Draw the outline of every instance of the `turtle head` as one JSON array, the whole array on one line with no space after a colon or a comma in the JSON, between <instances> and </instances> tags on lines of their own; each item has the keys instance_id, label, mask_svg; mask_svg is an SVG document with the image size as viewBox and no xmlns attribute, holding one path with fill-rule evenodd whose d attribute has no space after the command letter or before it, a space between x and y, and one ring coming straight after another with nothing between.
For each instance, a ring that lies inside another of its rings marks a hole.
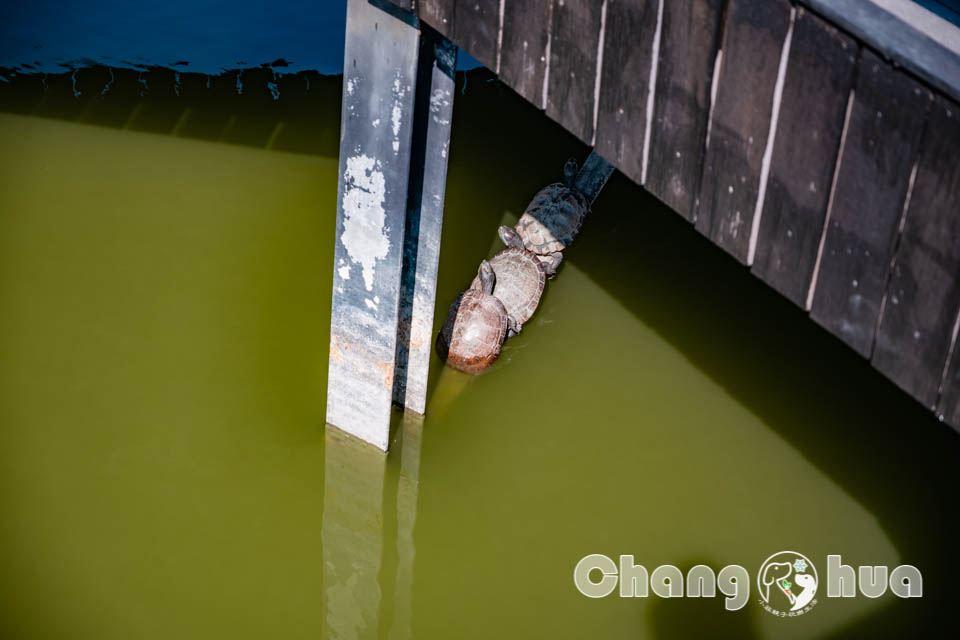
<instances>
[{"instance_id":1,"label":"turtle head","mask_svg":"<svg viewBox=\"0 0 960 640\"><path fill-rule=\"evenodd\" d=\"M523 242L516 230L512 227L505 225L501 225L498 230L498 234L502 242L509 248L523 248Z\"/></svg>"},{"instance_id":2,"label":"turtle head","mask_svg":"<svg viewBox=\"0 0 960 640\"><path fill-rule=\"evenodd\" d=\"M576 176L579 170L578 164L575 158L571 157L566 162L564 166L564 182L567 187L573 187Z\"/></svg>"},{"instance_id":3,"label":"turtle head","mask_svg":"<svg viewBox=\"0 0 960 640\"><path fill-rule=\"evenodd\" d=\"M496 275L489 261L482 261L478 270L478 275L481 285L481 292L492 296L496 281Z\"/></svg>"}]
</instances>

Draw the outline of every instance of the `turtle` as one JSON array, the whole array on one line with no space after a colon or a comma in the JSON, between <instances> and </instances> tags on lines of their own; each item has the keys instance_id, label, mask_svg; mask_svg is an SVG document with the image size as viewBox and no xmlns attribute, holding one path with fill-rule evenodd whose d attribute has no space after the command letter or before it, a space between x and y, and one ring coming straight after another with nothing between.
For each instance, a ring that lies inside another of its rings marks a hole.
<instances>
[{"instance_id":1,"label":"turtle","mask_svg":"<svg viewBox=\"0 0 960 640\"><path fill-rule=\"evenodd\" d=\"M478 270L478 274L468 290L461 294L451 306L446 319L436 341L436 350L442 361L452 368L472 374L478 374L487 368L497 359L511 323L504 304L492 294L496 281L495 271L489 261L483 261Z\"/></svg>"},{"instance_id":2,"label":"turtle","mask_svg":"<svg viewBox=\"0 0 960 640\"><path fill-rule=\"evenodd\" d=\"M535 312L543 292L547 278L554 275L562 257L558 252L549 256L538 256L524 248L522 240L514 228L504 225L498 230L500 238L507 247L489 260L496 277L492 294L503 303L509 317L508 338L519 333L523 325ZM475 279L472 286L478 286L478 280Z\"/></svg>"},{"instance_id":3,"label":"turtle","mask_svg":"<svg viewBox=\"0 0 960 640\"><path fill-rule=\"evenodd\" d=\"M515 227L526 249L539 256L546 256L563 251L573 242L581 227L589 207L587 197L573 185L578 169L577 160L570 158L564 166L564 183L553 183L540 190L531 201Z\"/></svg>"}]
</instances>

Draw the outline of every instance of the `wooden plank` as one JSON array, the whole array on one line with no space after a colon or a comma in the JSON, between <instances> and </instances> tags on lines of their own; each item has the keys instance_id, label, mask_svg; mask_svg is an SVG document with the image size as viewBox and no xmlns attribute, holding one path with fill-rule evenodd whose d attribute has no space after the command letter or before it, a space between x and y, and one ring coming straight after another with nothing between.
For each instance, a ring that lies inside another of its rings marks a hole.
<instances>
[{"instance_id":1,"label":"wooden plank","mask_svg":"<svg viewBox=\"0 0 960 640\"><path fill-rule=\"evenodd\" d=\"M915 161L926 112L933 95L904 73L897 71L869 49L863 48L858 75L823 244L812 301L811 316L816 322L841 339L863 356L869 358L873 347L878 315L885 290L912 167Z\"/></svg>"},{"instance_id":2,"label":"wooden plank","mask_svg":"<svg viewBox=\"0 0 960 640\"><path fill-rule=\"evenodd\" d=\"M348 0L336 228L326 421L382 449L387 449L394 383L399 297L411 151L412 119L420 31L370 4L367 0Z\"/></svg>"},{"instance_id":3,"label":"wooden plank","mask_svg":"<svg viewBox=\"0 0 960 640\"><path fill-rule=\"evenodd\" d=\"M456 42L454 37L455 33L455 20L456 0L417 0L417 14L420 19L426 22L432 27L447 38Z\"/></svg>"},{"instance_id":4,"label":"wooden plank","mask_svg":"<svg viewBox=\"0 0 960 640\"><path fill-rule=\"evenodd\" d=\"M960 106L943 98L937 98L931 107L924 134L914 182L882 312L872 362L875 367L927 407L936 409L938 391L948 352L960 299L960 181L960 165L957 161L957 150L960 146Z\"/></svg>"},{"instance_id":5,"label":"wooden plank","mask_svg":"<svg viewBox=\"0 0 960 640\"><path fill-rule=\"evenodd\" d=\"M592 144L598 51L603 3L582 0L576 1L557 2L554 7L551 33L549 66L546 79L547 87L546 113L585 143Z\"/></svg>"},{"instance_id":6,"label":"wooden plank","mask_svg":"<svg viewBox=\"0 0 960 640\"><path fill-rule=\"evenodd\" d=\"M433 346L432 337L445 189L455 89L456 46L425 25L422 32L414 117L414 124L400 297L394 402L421 415L425 412L429 365Z\"/></svg>"},{"instance_id":7,"label":"wooden plank","mask_svg":"<svg viewBox=\"0 0 960 640\"><path fill-rule=\"evenodd\" d=\"M758 234L753 272L797 305L806 307L810 283L822 234L857 58L857 46L854 40L842 34L834 27L802 9L797 9L768 180Z\"/></svg>"},{"instance_id":8,"label":"wooden plank","mask_svg":"<svg viewBox=\"0 0 960 640\"><path fill-rule=\"evenodd\" d=\"M478 61L489 69L495 70L496 66L498 45L500 0L457 0L455 10L456 19L454 41Z\"/></svg>"},{"instance_id":9,"label":"wooden plank","mask_svg":"<svg viewBox=\"0 0 960 640\"><path fill-rule=\"evenodd\" d=\"M652 128L645 185L650 192L688 220L692 220L701 176L710 105L710 95L715 63L720 41L723 0L691 0L682 2L664 2Z\"/></svg>"},{"instance_id":10,"label":"wooden plank","mask_svg":"<svg viewBox=\"0 0 960 640\"><path fill-rule=\"evenodd\" d=\"M626 175L639 184L643 183L644 145L647 126L647 106L653 58L652 50L657 28L659 10L662 5L660 0L607 0L604 28L604 39L595 146L596 151L614 164Z\"/></svg>"},{"instance_id":11,"label":"wooden plank","mask_svg":"<svg viewBox=\"0 0 960 640\"><path fill-rule=\"evenodd\" d=\"M785 0L730 0L729 13L722 47L723 53L715 103L712 116L696 215L696 228L742 262L747 263L750 238L761 187L761 170L771 125L774 96L787 34L791 21L791 7Z\"/></svg>"},{"instance_id":12,"label":"wooden plank","mask_svg":"<svg viewBox=\"0 0 960 640\"><path fill-rule=\"evenodd\" d=\"M799 0L878 51L886 58L907 69L956 100L960 99L960 27L940 18L915 2L906 0Z\"/></svg>"},{"instance_id":13,"label":"wooden plank","mask_svg":"<svg viewBox=\"0 0 960 640\"><path fill-rule=\"evenodd\" d=\"M541 108L545 108L544 80L552 20L553 0L504 0L504 12L499 75L502 80L525 99Z\"/></svg>"}]
</instances>

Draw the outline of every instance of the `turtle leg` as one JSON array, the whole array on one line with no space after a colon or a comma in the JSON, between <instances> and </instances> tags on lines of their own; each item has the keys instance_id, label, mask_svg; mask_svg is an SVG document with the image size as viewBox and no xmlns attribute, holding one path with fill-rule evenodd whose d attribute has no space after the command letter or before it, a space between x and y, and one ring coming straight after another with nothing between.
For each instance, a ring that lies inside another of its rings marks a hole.
<instances>
[{"instance_id":1,"label":"turtle leg","mask_svg":"<svg viewBox=\"0 0 960 640\"><path fill-rule=\"evenodd\" d=\"M506 340L517 335L520 333L522 326L521 324L515 322L514 318L508 318Z\"/></svg>"},{"instance_id":2,"label":"turtle leg","mask_svg":"<svg viewBox=\"0 0 960 640\"><path fill-rule=\"evenodd\" d=\"M563 259L562 253L558 252L554 252L546 256L538 256L538 257L545 268L546 275L550 278L554 278Z\"/></svg>"}]
</instances>

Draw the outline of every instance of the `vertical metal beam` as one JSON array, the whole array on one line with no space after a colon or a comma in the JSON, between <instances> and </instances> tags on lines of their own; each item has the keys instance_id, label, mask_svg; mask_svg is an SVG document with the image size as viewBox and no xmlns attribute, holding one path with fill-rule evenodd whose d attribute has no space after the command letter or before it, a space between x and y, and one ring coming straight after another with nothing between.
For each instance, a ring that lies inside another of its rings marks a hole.
<instances>
[{"instance_id":1,"label":"vertical metal beam","mask_svg":"<svg viewBox=\"0 0 960 640\"><path fill-rule=\"evenodd\" d=\"M432 349L432 333L447 166L454 96L454 76L457 47L429 27L422 25L422 32L414 118L414 124L399 314L394 402L421 415L425 412L428 371Z\"/></svg>"},{"instance_id":2,"label":"vertical metal beam","mask_svg":"<svg viewBox=\"0 0 960 640\"><path fill-rule=\"evenodd\" d=\"M394 386L398 308L411 151L412 120L419 41L416 17L395 8L389 14L364 0L348 0L347 13L337 218L326 421L386 451Z\"/></svg>"}]
</instances>

